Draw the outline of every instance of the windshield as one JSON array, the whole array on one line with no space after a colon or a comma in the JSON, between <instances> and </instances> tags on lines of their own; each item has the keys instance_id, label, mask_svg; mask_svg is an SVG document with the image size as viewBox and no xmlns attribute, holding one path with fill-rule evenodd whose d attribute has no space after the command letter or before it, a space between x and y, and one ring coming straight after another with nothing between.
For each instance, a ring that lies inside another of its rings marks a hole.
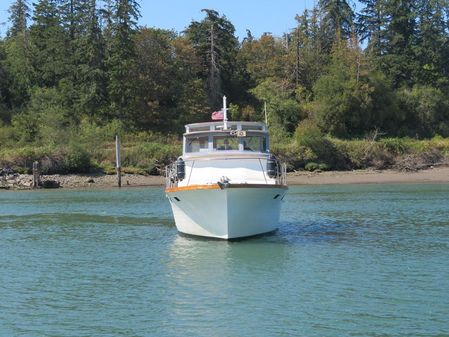
<instances>
[{"instance_id":1,"label":"windshield","mask_svg":"<svg viewBox=\"0 0 449 337\"><path fill-rule=\"evenodd\" d=\"M262 136L248 136L243 138L243 148L245 151L266 152L266 138Z\"/></svg>"},{"instance_id":2,"label":"windshield","mask_svg":"<svg viewBox=\"0 0 449 337\"><path fill-rule=\"evenodd\" d=\"M199 136L191 138L187 138L186 147L186 152L200 152L207 151L208 149L208 136Z\"/></svg>"},{"instance_id":3,"label":"windshield","mask_svg":"<svg viewBox=\"0 0 449 337\"><path fill-rule=\"evenodd\" d=\"M267 139L266 135L248 135L240 136L225 134L216 134L218 135L212 134L207 135L189 136L186 137L185 150L186 153L214 151L240 151L263 152L267 152Z\"/></svg>"},{"instance_id":4,"label":"windshield","mask_svg":"<svg viewBox=\"0 0 449 337\"><path fill-rule=\"evenodd\" d=\"M213 146L214 150L239 150L239 141L237 137L221 136L215 136L213 139Z\"/></svg>"}]
</instances>

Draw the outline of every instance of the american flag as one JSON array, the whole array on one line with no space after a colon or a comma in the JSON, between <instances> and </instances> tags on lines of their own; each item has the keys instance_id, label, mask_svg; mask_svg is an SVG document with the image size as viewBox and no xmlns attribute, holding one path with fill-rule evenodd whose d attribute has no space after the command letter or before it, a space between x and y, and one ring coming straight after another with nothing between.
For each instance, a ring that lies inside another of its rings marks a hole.
<instances>
[{"instance_id":1,"label":"american flag","mask_svg":"<svg viewBox=\"0 0 449 337\"><path fill-rule=\"evenodd\" d=\"M224 119L224 115L222 110L218 111L213 112L211 116L212 120L222 120Z\"/></svg>"}]
</instances>

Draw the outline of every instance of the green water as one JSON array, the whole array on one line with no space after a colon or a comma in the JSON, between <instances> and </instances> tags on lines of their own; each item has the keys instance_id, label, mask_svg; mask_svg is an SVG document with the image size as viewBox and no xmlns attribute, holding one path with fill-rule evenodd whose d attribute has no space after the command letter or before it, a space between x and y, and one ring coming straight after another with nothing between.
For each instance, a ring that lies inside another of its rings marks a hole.
<instances>
[{"instance_id":1,"label":"green water","mask_svg":"<svg viewBox=\"0 0 449 337\"><path fill-rule=\"evenodd\" d=\"M88 191L0 192L0 336L449 336L449 185L441 185L357 185L318 187L292 187L284 202L281 228L273 235L237 242L214 241L180 236L175 229L168 203L160 188Z\"/></svg>"}]
</instances>

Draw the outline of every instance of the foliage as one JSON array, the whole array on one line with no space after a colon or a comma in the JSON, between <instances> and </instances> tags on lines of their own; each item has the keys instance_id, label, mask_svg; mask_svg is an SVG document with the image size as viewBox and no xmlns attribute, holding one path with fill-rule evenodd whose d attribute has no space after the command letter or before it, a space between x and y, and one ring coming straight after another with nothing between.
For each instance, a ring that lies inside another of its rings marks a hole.
<instances>
[{"instance_id":1,"label":"foliage","mask_svg":"<svg viewBox=\"0 0 449 337\"><path fill-rule=\"evenodd\" d=\"M319 169L319 165L317 163L313 162L310 162L305 165L305 170L308 171L315 171Z\"/></svg>"},{"instance_id":2,"label":"foliage","mask_svg":"<svg viewBox=\"0 0 449 337\"><path fill-rule=\"evenodd\" d=\"M447 137L449 136L449 100L439 89L428 86L422 86L416 85L412 89L402 88L399 92L398 97L401 105L407 116L407 123L406 128L412 136L417 134L426 137L431 137L437 134Z\"/></svg>"},{"instance_id":3,"label":"foliage","mask_svg":"<svg viewBox=\"0 0 449 337\"><path fill-rule=\"evenodd\" d=\"M64 173L86 173L90 171L91 165L91 159L89 153L81 146L72 144L67 148L67 152L63 154L63 165L62 169Z\"/></svg>"},{"instance_id":4,"label":"foliage","mask_svg":"<svg viewBox=\"0 0 449 337\"><path fill-rule=\"evenodd\" d=\"M0 38L0 161L13 163L22 170L28 170L33 159L44 161L49 172L85 171L97 167L109 172L113 166L113 140L117 133L123 138L124 160L129 169L156 172L167 162L178 155L179 136L185 124L208 120L211 112L220 108L222 95L227 95L232 119L262 121L266 107L273 152L288 162L289 170L304 168L307 163L316 162L320 169L339 169L373 167L391 167L403 157L404 167L410 167L410 158L435 162L447 156L449 131L449 37L447 0L362 0L356 14L347 0L319 0L314 7L295 17L298 26L278 38L267 32L256 38L250 33L239 43L232 22L223 14L211 9L203 9L203 19L192 21L183 32L138 26L139 4L137 0L74 1L39 0L32 4L22 0L13 0L10 9L10 27L5 37Z\"/></svg>"},{"instance_id":5,"label":"foliage","mask_svg":"<svg viewBox=\"0 0 449 337\"><path fill-rule=\"evenodd\" d=\"M232 79L236 69L236 58L238 45L238 41L234 34L235 30L234 26L225 16L221 16L217 11L210 9L202 9L206 16L202 21L193 21L187 28L185 32L187 39L191 42L196 54L200 57L202 66L201 74L206 80L206 88L209 105L214 109L218 109L221 105L221 97L225 94L233 91L233 83Z\"/></svg>"},{"instance_id":6,"label":"foliage","mask_svg":"<svg viewBox=\"0 0 449 337\"><path fill-rule=\"evenodd\" d=\"M255 95L255 97L261 101L266 102L267 107L268 121L270 126L280 127L290 134L294 131L297 124L301 119L304 114L301 110L300 104L295 99L295 92L286 87L284 82L267 79L261 83L255 88L250 91Z\"/></svg>"}]
</instances>

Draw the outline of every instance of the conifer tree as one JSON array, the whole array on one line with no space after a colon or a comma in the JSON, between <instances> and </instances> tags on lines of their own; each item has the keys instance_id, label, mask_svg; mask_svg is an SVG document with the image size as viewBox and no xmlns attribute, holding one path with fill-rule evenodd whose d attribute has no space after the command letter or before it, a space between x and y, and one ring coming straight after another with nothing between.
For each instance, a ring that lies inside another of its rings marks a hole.
<instances>
[{"instance_id":1,"label":"conifer tree","mask_svg":"<svg viewBox=\"0 0 449 337\"><path fill-rule=\"evenodd\" d=\"M357 25L359 37L361 42L367 40L368 44L366 50L374 56L379 56L385 53L386 43L386 35L385 31L386 27L386 19L385 6L386 0L360 0L360 3L364 4L365 6L357 16Z\"/></svg>"},{"instance_id":2,"label":"conifer tree","mask_svg":"<svg viewBox=\"0 0 449 337\"><path fill-rule=\"evenodd\" d=\"M405 1L399 0L390 0L386 2L385 9L388 16L386 32L386 38L387 42L385 55L382 61L382 67L392 80L395 87L403 85L412 85L412 69L417 66L413 50L413 46L416 42L416 18L417 14L414 9L416 6L416 0Z\"/></svg>"},{"instance_id":3,"label":"conifer tree","mask_svg":"<svg viewBox=\"0 0 449 337\"><path fill-rule=\"evenodd\" d=\"M10 27L8 31L7 35L11 37L15 36L20 33L24 35L27 29L27 22L30 16L30 12L29 7L26 0L15 0L11 5L9 9L9 17Z\"/></svg>"},{"instance_id":4,"label":"conifer tree","mask_svg":"<svg viewBox=\"0 0 449 337\"><path fill-rule=\"evenodd\" d=\"M238 45L238 41L234 34L235 29L231 22L224 16L220 16L215 10L203 9L207 16L200 22L194 21L190 24L185 33L187 37L191 42L197 53L201 57L204 69L202 75L207 81L207 90L210 106L216 109L220 107L221 103L221 98L223 94L229 94L232 90L232 82L235 66Z\"/></svg>"},{"instance_id":5,"label":"conifer tree","mask_svg":"<svg viewBox=\"0 0 449 337\"><path fill-rule=\"evenodd\" d=\"M9 11L10 15L9 20L10 26L5 43L5 66L8 70L10 78L9 84L10 100L10 108L15 112L23 107L27 104L33 80L31 47L29 35L29 31L27 27L28 18L30 17L28 3L24 0L16 0L10 7Z\"/></svg>"},{"instance_id":6,"label":"conifer tree","mask_svg":"<svg viewBox=\"0 0 449 337\"><path fill-rule=\"evenodd\" d=\"M33 23L30 28L30 36L32 47L33 66L36 74L36 85L43 87L53 87L57 85L60 79L66 75L68 66L67 62L69 50L68 48L68 39L61 24L61 18L57 0L39 0L35 5L33 13Z\"/></svg>"},{"instance_id":7,"label":"conifer tree","mask_svg":"<svg viewBox=\"0 0 449 337\"><path fill-rule=\"evenodd\" d=\"M107 1L106 14L105 18L108 25L106 28L106 43L107 49L106 58L106 62L108 81L108 95L110 102L110 108L112 116L124 121L131 122L130 116L134 113L135 97L133 93L134 89L134 79L132 78L135 54L135 50L133 38L137 31L137 21L140 15L138 2L134 0L116 0L115 2Z\"/></svg>"},{"instance_id":8,"label":"conifer tree","mask_svg":"<svg viewBox=\"0 0 449 337\"><path fill-rule=\"evenodd\" d=\"M353 28L354 11L346 0L319 0L318 4L319 6L321 17L320 23L322 32L323 44L327 51L330 51L334 42L340 37L344 39L350 38Z\"/></svg>"},{"instance_id":9,"label":"conifer tree","mask_svg":"<svg viewBox=\"0 0 449 337\"><path fill-rule=\"evenodd\" d=\"M435 86L439 88L449 89L449 37L444 10L448 3L444 0L418 0L418 14L417 35L414 47L414 52L417 59L417 67L413 69L414 75L414 81L420 84Z\"/></svg>"}]
</instances>

